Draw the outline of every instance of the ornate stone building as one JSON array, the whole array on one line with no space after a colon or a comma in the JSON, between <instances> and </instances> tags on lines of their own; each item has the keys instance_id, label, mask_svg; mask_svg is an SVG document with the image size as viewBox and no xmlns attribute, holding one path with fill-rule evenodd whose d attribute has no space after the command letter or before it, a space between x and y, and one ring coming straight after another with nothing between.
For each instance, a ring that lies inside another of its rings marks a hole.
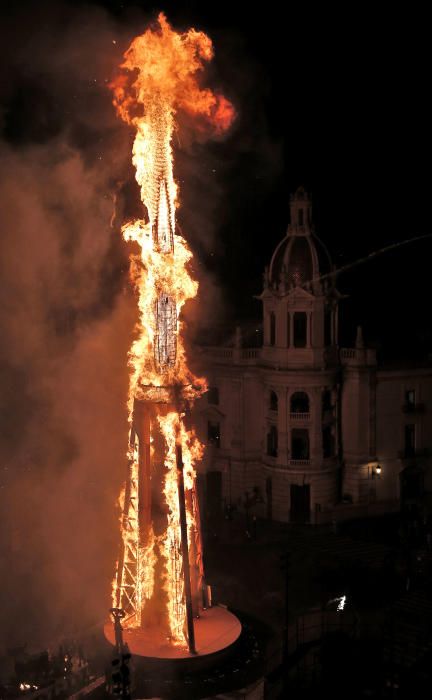
<instances>
[{"instance_id":1,"label":"ornate stone building","mask_svg":"<svg viewBox=\"0 0 432 700\"><path fill-rule=\"evenodd\" d=\"M432 409L432 367L410 369L378 367L374 350L365 347L359 328L354 348L345 349L338 346L338 307L340 296L336 287L336 277L328 251L314 231L310 196L300 187L290 200L290 222L286 235L276 248L264 276L264 286L261 296L263 308L263 344L261 348L245 348L238 328L233 346L206 349L210 390L197 406L196 419L201 437L209 446L202 466L208 511L212 512L226 506L243 507L259 515L281 521L316 523L398 509L401 501L424 505L431 490Z\"/></svg>"}]
</instances>

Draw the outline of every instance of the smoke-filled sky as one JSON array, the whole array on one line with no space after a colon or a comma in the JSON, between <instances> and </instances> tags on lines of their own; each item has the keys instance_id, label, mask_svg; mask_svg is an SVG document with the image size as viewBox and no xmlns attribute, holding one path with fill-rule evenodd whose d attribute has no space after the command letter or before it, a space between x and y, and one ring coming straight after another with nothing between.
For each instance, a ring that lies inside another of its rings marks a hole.
<instances>
[{"instance_id":1,"label":"smoke-filled sky","mask_svg":"<svg viewBox=\"0 0 432 700\"><path fill-rule=\"evenodd\" d=\"M313 190L318 228L338 265L390 242L430 231L431 152L428 59L423 35L429 25L419 16L378 15L376 8L353 8L350 16L325 8L325 18L310 10L308 3L276 9L244 3L167 3L162 7L130 2L51 3L23 2L2 3L0 47L0 248L0 468L2 601L3 615L0 631L12 644L27 640L36 645L65 631L80 612L89 624L105 615L118 533L114 503L123 474L126 431L127 352L134 322L134 303L126 281L127 255L118 232L121 221L137 212L137 191L130 162L131 132L116 118L107 86L128 43L161 8L178 29L194 25L214 38L216 57L207 79L235 102L238 116L231 133L219 141L195 140L186 121L178 135L176 173L180 184L182 229L198 255L194 270L202 285L201 299L189 309L190 320L252 318L260 313L252 295L260 292L261 273L288 221L288 193L301 184ZM359 319L377 341L384 315L390 325L383 334L400 342L402 303L409 308L403 346L430 340L430 320L414 310L427 292L430 246L420 246L359 269L340 285L353 296L345 314L350 334Z\"/></svg>"},{"instance_id":2,"label":"smoke-filled sky","mask_svg":"<svg viewBox=\"0 0 432 700\"><path fill-rule=\"evenodd\" d=\"M35 11L24 24L22 15L8 17L4 25L2 72L2 142L0 147L1 287L1 432L0 436L2 545L2 633L10 646L26 641L34 648L64 633L81 613L86 622L104 614L115 552L116 516L113 506L123 473L126 436L124 404L127 379L125 356L133 322L133 309L123 288L122 267L126 266L117 231L110 226L117 181L124 177L128 167L128 134L119 127L102 86L117 57L112 52L117 31L102 11L70 12L66 22L59 11L48 18L43 9L40 22Z\"/></svg>"},{"instance_id":3,"label":"smoke-filled sky","mask_svg":"<svg viewBox=\"0 0 432 700\"><path fill-rule=\"evenodd\" d=\"M132 216L141 214L131 161L132 133L115 115L108 86L131 39L143 30L154 13L137 8L126 18L117 18L101 7L86 5L78 8L65 4L22 3L11 9L3 8L1 47L0 237L1 339L0 497L1 501L0 545L3 612L0 642L12 646L27 642L31 648L54 643L73 629L99 622L106 616L119 535L118 516L114 506L125 471L127 370L126 359L135 320L135 303L127 281L127 252L120 236L120 224ZM198 255L195 268L206 302L205 309L195 302L188 311L192 328L230 309L229 295L207 262L226 253L220 234L229 212L223 175L233 164L224 154L220 137L210 145L202 131L196 139L184 115L175 145L177 153L176 170L183 207L180 224ZM257 156L269 170L278 170L265 127L256 142ZM209 70L208 79L216 87L224 88L217 66ZM238 152L244 147L239 137Z\"/></svg>"}]
</instances>

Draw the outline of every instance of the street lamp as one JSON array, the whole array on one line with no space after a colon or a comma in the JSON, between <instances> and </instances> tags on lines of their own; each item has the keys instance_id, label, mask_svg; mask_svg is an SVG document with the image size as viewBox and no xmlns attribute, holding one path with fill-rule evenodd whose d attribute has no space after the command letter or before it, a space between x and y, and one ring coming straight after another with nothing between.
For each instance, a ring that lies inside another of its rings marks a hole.
<instances>
[{"instance_id":1,"label":"street lamp","mask_svg":"<svg viewBox=\"0 0 432 700\"><path fill-rule=\"evenodd\" d=\"M380 478L382 472L382 468L380 464L376 463L377 464L369 464L368 469L369 478L373 479L378 478Z\"/></svg>"}]
</instances>

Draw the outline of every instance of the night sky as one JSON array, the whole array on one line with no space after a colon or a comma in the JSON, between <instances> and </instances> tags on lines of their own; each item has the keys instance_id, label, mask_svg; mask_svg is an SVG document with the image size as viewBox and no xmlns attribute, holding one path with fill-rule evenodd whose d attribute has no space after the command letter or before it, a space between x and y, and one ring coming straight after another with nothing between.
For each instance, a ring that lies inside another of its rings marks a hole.
<instances>
[{"instance_id":1,"label":"night sky","mask_svg":"<svg viewBox=\"0 0 432 700\"><path fill-rule=\"evenodd\" d=\"M57 3L53 6L33 2L1 3L7 36L3 42L2 83L3 138L15 148L48 141L68 126L73 117L56 94L58 86L12 56L42 30L55 33L59 26L81 29L95 7L105 10L112 25L118 28L124 42L143 29L147 20L163 9L176 28L194 26L207 32L214 40L216 57L208 77L234 102L238 115L234 128L224 140L180 148L177 166L186 211L183 215L203 270L208 271L224 302L217 323L260 318L260 304L252 297L261 291L262 272L288 223L288 194L301 184L313 193L316 228L338 267L389 243L432 231L430 222L431 158L430 56L429 23L418 9L378 10L376 4L352 4L342 10L327 4L321 10L311 3L288 3L282 8L267 4L221 2L167 2L161 6L142 2ZM352 344L357 323L363 323L366 339L381 348L384 359L423 356L432 351L429 292L431 240L403 248L347 273L339 279L339 289L350 297L342 302L342 344ZM99 127L95 123L90 135L76 127L74 145L86 153ZM109 94L100 91L100 109L111 109ZM199 225L208 226L213 233L201 235ZM114 264L113 280L124 263ZM117 57L107 48L112 66Z\"/></svg>"},{"instance_id":2,"label":"night sky","mask_svg":"<svg viewBox=\"0 0 432 700\"><path fill-rule=\"evenodd\" d=\"M123 478L127 426L125 402L128 380L127 357L136 318L136 305L128 280L128 251L120 236L120 224L142 212L131 162L132 133L116 116L108 87L130 42L162 8L175 28L183 30L193 25L212 36L216 56L205 77L205 82L226 95L234 104L238 116L230 133L219 139L194 133L184 114L175 140L175 172L181 191L180 225L196 254L193 271L202 284L199 299L184 310L194 338L208 337L209 326L229 337L238 321L253 329L259 321L263 269L288 226L289 194L302 184L313 194L316 228L338 268L390 243L431 232L430 192L431 188L430 22L415 8L379 12L376 5L350 4L348 11L306 3L277 9L277 4L172 2L159 6L136 2L28 2L0 2L0 552L6 556L8 576L2 576L0 596L9 606L0 634L12 645L28 638L41 645L75 623L77 609L88 622L104 618L118 542L118 514L113 507ZM366 342L376 344L384 361L424 360L432 350L431 316L429 306L431 239L404 248L351 270L340 278L343 346L354 344L356 324L363 323Z\"/></svg>"}]
</instances>

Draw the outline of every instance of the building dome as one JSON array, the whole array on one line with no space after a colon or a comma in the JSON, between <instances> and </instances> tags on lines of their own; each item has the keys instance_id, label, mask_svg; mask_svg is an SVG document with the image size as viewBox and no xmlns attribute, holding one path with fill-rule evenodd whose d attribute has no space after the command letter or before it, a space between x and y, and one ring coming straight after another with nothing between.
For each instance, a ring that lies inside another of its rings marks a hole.
<instances>
[{"instance_id":1,"label":"building dome","mask_svg":"<svg viewBox=\"0 0 432 700\"><path fill-rule=\"evenodd\" d=\"M332 267L331 260L327 249L320 239L314 234L306 235L293 235L288 233L286 237L279 243L274 253L270 264L269 279L271 285L279 284L283 280L288 287L302 285L331 271Z\"/></svg>"},{"instance_id":2,"label":"building dome","mask_svg":"<svg viewBox=\"0 0 432 700\"><path fill-rule=\"evenodd\" d=\"M291 222L288 228L287 234L277 246L272 257L269 270L269 283L272 288L281 284L288 288L302 285L330 272L332 268L330 256L326 247L314 232L312 223L311 210L311 199L303 188L299 188L290 199Z\"/></svg>"}]
</instances>

